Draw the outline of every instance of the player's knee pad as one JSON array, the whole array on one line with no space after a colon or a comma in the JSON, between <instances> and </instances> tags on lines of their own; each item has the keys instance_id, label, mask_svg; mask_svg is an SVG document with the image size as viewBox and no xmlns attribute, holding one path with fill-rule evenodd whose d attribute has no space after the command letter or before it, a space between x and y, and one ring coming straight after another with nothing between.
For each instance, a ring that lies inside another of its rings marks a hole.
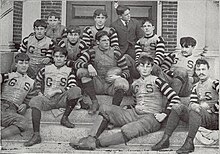
<instances>
[{"instance_id":1,"label":"player's knee pad","mask_svg":"<svg viewBox=\"0 0 220 154\"><path fill-rule=\"evenodd\" d=\"M109 113L111 113L112 107L112 105L101 104L99 108L99 115L103 116L103 117L109 121L111 119L109 117Z\"/></svg>"},{"instance_id":2,"label":"player's knee pad","mask_svg":"<svg viewBox=\"0 0 220 154\"><path fill-rule=\"evenodd\" d=\"M89 77L89 73L87 69L83 68L79 68L81 69L78 69L76 74L77 76L77 78L81 79L83 77Z\"/></svg>"},{"instance_id":3,"label":"player's knee pad","mask_svg":"<svg viewBox=\"0 0 220 154\"><path fill-rule=\"evenodd\" d=\"M69 99L76 99L82 97L81 88L78 87L78 86L74 86L76 87L73 87L66 91L68 98Z\"/></svg>"},{"instance_id":4,"label":"player's knee pad","mask_svg":"<svg viewBox=\"0 0 220 154\"><path fill-rule=\"evenodd\" d=\"M127 80L121 77L116 79L115 78L114 84L115 90L122 89L126 92L126 90L127 92L129 88L129 84Z\"/></svg>"}]
</instances>

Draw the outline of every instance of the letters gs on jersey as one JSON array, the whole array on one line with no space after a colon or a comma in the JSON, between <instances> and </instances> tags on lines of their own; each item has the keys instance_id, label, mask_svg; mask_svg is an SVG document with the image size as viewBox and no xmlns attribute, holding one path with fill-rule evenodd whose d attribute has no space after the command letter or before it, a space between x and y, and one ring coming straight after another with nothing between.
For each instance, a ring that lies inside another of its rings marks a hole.
<instances>
[{"instance_id":1,"label":"letters gs on jersey","mask_svg":"<svg viewBox=\"0 0 220 154\"><path fill-rule=\"evenodd\" d=\"M18 81L14 78L13 77L10 81L9 79L8 85L11 86L15 86L17 82ZM26 82L24 82L24 87L22 88L26 91L29 91L30 89L30 85L31 87L30 83Z\"/></svg>"},{"instance_id":2,"label":"letters gs on jersey","mask_svg":"<svg viewBox=\"0 0 220 154\"><path fill-rule=\"evenodd\" d=\"M147 84L146 83L145 88L143 92L148 93L153 93L154 89L153 90L153 85L151 84ZM135 94L139 92L140 92L140 86L139 85L135 85L133 88L133 90Z\"/></svg>"},{"instance_id":3,"label":"letters gs on jersey","mask_svg":"<svg viewBox=\"0 0 220 154\"><path fill-rule=\"evenodd\" d=\"M35 53L35 54L37 53L40 54L41 56L45 56L47 52L48 49L44 48L41 49L40 48L36 48L36 47L31 45L29 46L28 50L31 54ZM39 52L40 51L40 52ZM39 53L38 52L39 52Z\"/></svg>"},{"instance_id":4,"label":"letters gs on jersey","mask_svg":"<svg viewBox=\"0 0 220 154\"><path fill-rule=\"evenodd\" d=\"M53 79L51 77L47 77L46 80L46 85L49 87L51 87L53 83ZM60 86L65 86L67 81L67 79L65 78L61 78L60 81Z\"/></svg>"}]
</instances>

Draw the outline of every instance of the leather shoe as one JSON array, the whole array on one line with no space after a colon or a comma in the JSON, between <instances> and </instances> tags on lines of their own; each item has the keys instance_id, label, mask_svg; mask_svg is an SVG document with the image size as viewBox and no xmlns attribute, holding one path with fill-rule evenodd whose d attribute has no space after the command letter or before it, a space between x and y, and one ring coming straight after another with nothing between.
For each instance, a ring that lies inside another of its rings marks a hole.
<instances>
[{"instance_id":1,"label":"leather shoe","mask_svg":"<svg viewBox=\"0 0 220 154\"><path fill-rule=\"evenodd\" d=\"M76 126L74 124L69 121L68 117L63 115L63 116L60 123L62 123L60 124L68 128L73 128Z\"/></svg>"},{"instance_id":2,"label":"leather shoe","mask_svg":"<svg viewBox=\"0 0 220 154\"><path fill-rule=\"evenodd\" d=\"M165 134L164 134L161 140L155 145L150 149L153 151L158 151L162 149L167 148L170 146L169 139L169 135Z\"/></svg>"},{"instance_id":3,"label":"leather shoe","mask_svg":"<svg viewBox=\"0 0 220 154\"><path fill-rule=\"evenodd\" d=\"M26 147L30 146L41 143L41 138L39 132L35 133L37 132L35 132L32 137L32 138L28 140L28 141L24 143L24 146L28 146Z\"/></svg>"},{"instance_id":4,"label":"leather shoe","mask_svg":"<svg viewBox=\"0 0 220 154\"><path fill-rule=\"evenodd\" d=\"M194 151L195 147L194 148L193 138L187 137L182 147L175 152L178 154L189 153Z\"/></svg>"}]
</instances>

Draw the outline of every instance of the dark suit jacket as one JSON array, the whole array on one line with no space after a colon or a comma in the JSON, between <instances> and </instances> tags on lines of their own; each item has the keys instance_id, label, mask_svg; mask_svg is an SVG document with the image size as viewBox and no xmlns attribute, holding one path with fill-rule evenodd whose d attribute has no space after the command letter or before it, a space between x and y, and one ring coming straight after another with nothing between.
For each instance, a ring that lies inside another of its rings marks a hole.
<instances>
[{"instance_id":1,"label":"dark suit jacket","mask_svg":"<svg viewBox=\"0 0 220 154\"><path fill-rule=\"evenodd\" d=\"M118 35L119 42L119 46L121 50L122 54L126 53L127 49L128 51L129 44L134 47L134 46L138 39L145 35L144 34L144 33L140 26L140 25L136 19L130 19L129 23L128 24L128 28L122 23L121 19L118 19L114 22L113 22L111 26L115 29Z\"/></svg>"}]
</instances>

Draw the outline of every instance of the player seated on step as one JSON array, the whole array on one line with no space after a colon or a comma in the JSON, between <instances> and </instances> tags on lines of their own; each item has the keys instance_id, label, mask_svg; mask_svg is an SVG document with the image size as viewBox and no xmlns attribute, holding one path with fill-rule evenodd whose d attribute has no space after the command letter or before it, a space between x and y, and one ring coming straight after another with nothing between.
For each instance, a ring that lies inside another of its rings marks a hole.
<instances>
[{"instance_id":1,"label":"player seated on step","mask_svg":"<svg viewBox=\"0 0 220 154\"><path fill-rule=\"evenodd\" d=\"M105 94L113 96L112 104L119 106L122 100L125 93L129 88L129 85L127 79L130 75L126 61L124 56L121 55L119 49L110 47L110 40L108 36L108 32L104 31L100 31L96 33L95 38L97 42L97 46L94 47L84 52L78 59L75 63L75 67L77 70L77 77L81 80L83 89L86 93L92 100L92 104L89 110L89 114L95 114L99 107L98 101L95 94Z\"/></svg>"},{"instance_id":2,"label":"player seated on step","mask_svg":"<svg viewBox=\"0 0 220 154\"><path fill-rule=\"evenodd\" d=\"M182 147L176 151L179 153L186 153L193 152L195 148L193 141L198 130L200 126L208 129L215 130L219 130L219 104L219 80L214 80L210 78L209 73L209 63L203 58L196 60L195 67L195 71L198 77L199 77L199 81L193 86L190 97L190 102L188 107L182 104L173 106L172 110L168 118L168 119L164 134L161 140L157 144L152 147L152 150L160 150L169 147L169 139L172 134L177 126L180 120L182 120L189 123L189 127L188 134L184 143Z\"/></svg>"},{"instance_id":3,"label":"player seated on step","mask_svg":"<svg viewBox=\"0 0 220 154\"><path fill-rule=\"evenodd\" d=\"M170 53L169 55L165 56L164 61L161 67L163 71L171 77L172 78L168 78L168 81L171 86L177 92L179 96L186 97L190 95L190 92L192 87L194 83L198 82L198 78L194 72L194 66L195 62L200 56L195 55L195 53L194 49L196 45L196 41L194 38L190 37L183 37L180 39L181 51L179 52Z\"/></svg>"},{"instance_id":4,"label":"player seated on step","mask_svg":"<svg viewBox=\"0 0 220 154\"><path fill-rule=\"evenodd\" d=\"M90 131L88 136L81 139L76 143L71 142L70 146L78 150L93 150L99 147L105 147L118 144L125 143L134 138L151 133L158 131L161 127L161 123L167 115L173 104L180 104L180 98L172 88L163 80L155 76L151 75L151 73L154 63L152 58L147 56L142 56L138 61L137 69L139 70L141 77L132 83L132 92L134 99L136 103L135 107L128 109L124 109L118 106L114 105L109 105L103 104L100 108L98 116L93 125ZM102 133L107 127L109 122L116 126L121 127L121 131L116 133L101 137L99 137ZM162 101L162 96L166 96L169 101L171 102L168 106L166 112L163 112L163 107L164 105Z\"/></svg>"},{"instance_id":5,"label":"player seated on step","mask_svg":"<svg viewBox=\"0 0 220 154\"><path fill-rule=\"evenodd\" d=\"M38 92L38 96L32 98L30 102L30 106L32 110L32 113L33 135L31 139L24 143L25 146L31 146L41 142L40 130L41 110L46 111L61 108L65 108L65 111L61 119L60 123L64 126L69 128L73 128L76 126L69 121L68 117L72 111L76 104L79 99L81 99L81 90L76 84L75 73L72 68L66 66L67 52L65 49L58 46L56 46L53 52L53 56L54 64L46 66L39 71L36 78L36 91ZM44 83L44 92L40 91Z\"/></svg>"},{"instance_id":6,"label":"player seated on step","mask_svg":"<svg viewBox=\"0 0 220 154\"><path fill-rule=\"evenodd\" d=\"M89 48L86 43L86 42L81 39L80 38L81 30L79 26L76 26L70 25L64 30L67 35L67 37L62 39L58 44L59 46L64 48L66 49L68 53L67 60L67 66L72 67L74 63L77 59L83 52ZM83 99L80 101L79 101L75 107L75 109L80 109L80 108L84 109L88 109L89 108L88 104L84 104ZM81 86L81 84L79 80L77 80L78 85Z\"/></svg>"},{"instance_id":7,"label":"player seated on step","mask_svg":"<svg viewBox=\"0 0 220 154\"><path fill-rule=\"evenodd\" d=\"M29 106L29 104L28 106L30 100L34 95L35 94L33 90L34 80L30 78L27 74L30 59L28 55L24 53L18 53L15 57L15 62L16 72L8 73L4 73L0 75L1 91L1 126L6 128L1 130L1 137L2 139L18 134L26 130L27 124L27 119L23 116Z\"/></svg>"}]
</instances>

